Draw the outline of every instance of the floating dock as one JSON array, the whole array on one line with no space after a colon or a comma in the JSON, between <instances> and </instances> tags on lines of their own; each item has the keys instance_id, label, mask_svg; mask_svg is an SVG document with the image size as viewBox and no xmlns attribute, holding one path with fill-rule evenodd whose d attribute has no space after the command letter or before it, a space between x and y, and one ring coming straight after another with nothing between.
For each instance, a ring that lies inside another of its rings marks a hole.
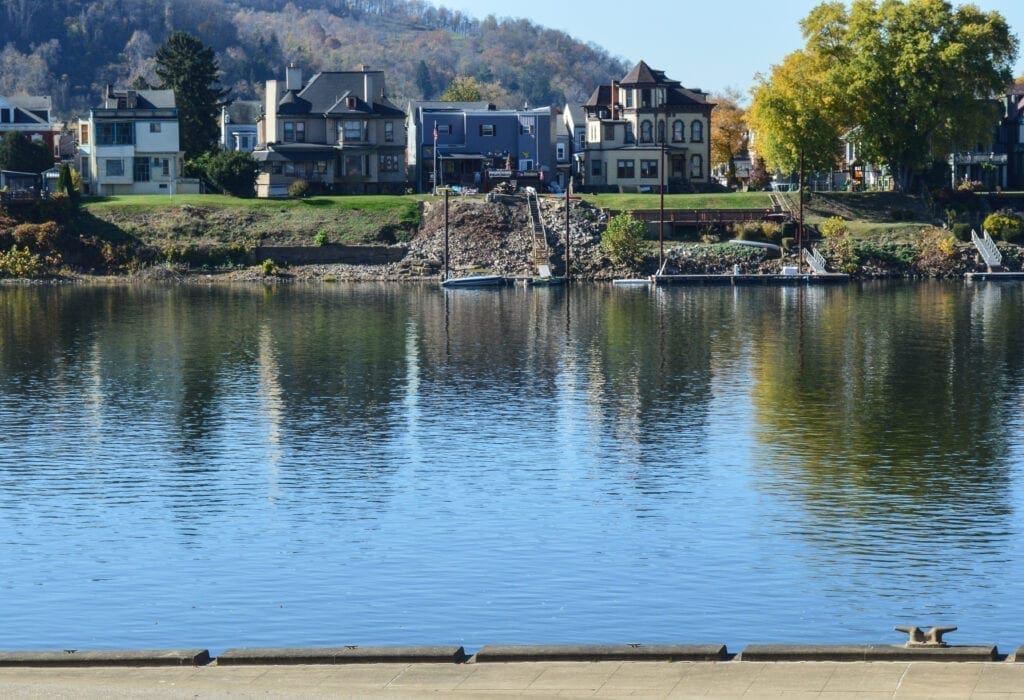
<instances>
[{"instance_id":1,"label":"floating dock","mask_svg":"<svg viewBox=\"0 0 1024 700\"><path fill-rule=\"evenodd\" d=\"M704 274L682 275L655 275L650 278L655 285L783 285L808 284L832 284L849 282L851 276L841 273L829 273L825 274Z\"/></svg>"},{"instance_id":2,"label":"floating dock","mask_svg":"<svg viewBox=\"0 0 1024 700\"><path fill-rule=\"evenodd\" d=\"M971 272L964 275L965 281L971 282L976 281L1017 281L1024 280L1024 272Z\"/></svg>"}]
</instances>

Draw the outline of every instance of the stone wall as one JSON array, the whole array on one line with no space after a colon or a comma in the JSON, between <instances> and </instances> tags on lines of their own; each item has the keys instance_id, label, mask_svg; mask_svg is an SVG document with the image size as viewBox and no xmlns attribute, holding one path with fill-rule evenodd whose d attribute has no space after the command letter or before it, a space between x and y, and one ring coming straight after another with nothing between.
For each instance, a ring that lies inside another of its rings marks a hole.
<instances>
[{"instance_id":1,"label":"stone wall","mask_svg":"<svg viewBox=\"0 0 1024 700\"><path fill-rule=\"evenodd\" d=\"M256 247L253 253L256 262L270 259L281 264L299 265L312 264L330 264L337 263L359 265L382 265L401 261L407 253L407 247L403 245L389 246L352 246L337 244L329 244L321 246L304 247L296 246L276 246Z\"/></svg>"}]
</instances>

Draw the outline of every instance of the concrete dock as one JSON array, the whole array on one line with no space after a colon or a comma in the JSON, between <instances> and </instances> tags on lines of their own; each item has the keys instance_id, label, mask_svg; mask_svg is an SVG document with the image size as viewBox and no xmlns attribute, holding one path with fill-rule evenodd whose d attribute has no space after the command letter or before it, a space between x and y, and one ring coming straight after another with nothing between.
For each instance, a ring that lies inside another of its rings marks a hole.
<instances>
[{"instance_id":1,"label":"concrete dock","mask_svg":"<svg viewBox=\"0 0 1024 700\"><path fill-rule=\"evenodd\" d=\"M1024 664L1007 662L765 662L732 660L728 661L649 661L438 663L355 663L336 665L305 665L233 666L221 665L141 667L0 667L0 698L182 698L275 697L290 698L413 698L432 697L485 698L493 696L543 698L566 697L736 698L909 699L939 698L1024 699Z\"/></svg>"}]
</instances>

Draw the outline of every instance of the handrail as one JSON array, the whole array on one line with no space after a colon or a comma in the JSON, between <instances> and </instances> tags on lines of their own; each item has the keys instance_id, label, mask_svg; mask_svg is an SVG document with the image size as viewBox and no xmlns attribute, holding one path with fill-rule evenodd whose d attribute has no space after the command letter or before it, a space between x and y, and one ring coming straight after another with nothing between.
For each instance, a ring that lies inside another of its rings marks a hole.
<instances>
[{"instance_id":1,"label":"handrail","mask_svg":"<svg viewBox=\"0 0 1024 700\"><path fill-rule=\"evenodd\" d=\"M986 265L991 269L1000 269L1002 266L1002 255L987 230L983 229L983 237L979 237L974 229L971 231L972 241L982 257Z\"/></svg>"},{"instance_id":2,"label":"handrail","mask_svg":"<svg viewBox=\"0 0 1024 700\"><path fill-rule=\"evenodd\" d=\"M827 274L827 269L826 261L817 249L811 248L803 248L802 251L804 259L816 274Z\"/></svg>"}]
</instances>

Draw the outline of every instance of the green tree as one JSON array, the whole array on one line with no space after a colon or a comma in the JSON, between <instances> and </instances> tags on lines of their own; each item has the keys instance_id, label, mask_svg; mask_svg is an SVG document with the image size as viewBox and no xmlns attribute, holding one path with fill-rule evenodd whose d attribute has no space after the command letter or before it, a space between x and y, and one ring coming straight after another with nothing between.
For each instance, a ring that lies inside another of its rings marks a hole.
<instances>
[{"instance_id":1,"label":"green tree","mask_svg":"<svg viewBox=\"0 0 1024 700\"><path fill-rule=\"evenodd\" d=\"M435 92L435 88L430 75L429 69L424 60L420 60L416 68L415 83L420 91L423 100L429 100L433 99Z\"/></svg>"},{"instance_id":2,"label":"green tree","mask_svg":"<svg viewBox=\"0 0 1024 700\"><path fill-rule=\"evenodd\" d=\"M966 146L989 141L998 118L997 106L990 101L1010 84L1019 42L998 12L983 12L974 5L955 7L943 0L854 0L848 11L843 2L826 2L815 7L801 23L806 47L787 56L755 89L751 120L768 164L791 170L794 153L804 152L810 169L822 168L824 137L833 142L841 130L859 127L854 133L862 158L888 166L900 190L910 190L915 178L933 161Z\"/></svg>"},{"instance_id":3,"label":"green tree","mask_svg":"<svg viewBox=\"0 0 1024 700\"><path fill-rule=\"evenodd\" d=\"M161 88L173 90L179 117L180 144L188 160L214 148L218 138L217 118L227 92L219 88L219 68L212 49L206 46L197 38L185 32L175 30L156 52L156 73L162 82Z\"/></svg>"},{"instance_id":4,"label":"green tree","mask_svg":"<svg viewBox=\"0 0 1024 700\"><path fill-rule=\"evenodd\" d=\"M605 231L602 235L600 248L616 264L633 266L642 262L646 249L646 235L645 224L634 217L628 212L623 212L610 220Z\"/></svg>"},{"instance_id":5,"label":"green tree","mask_svg":"<svg viewBox=\"0 0 1024 700\"><path fill-rule=\"evenodd\" d=\"M54 165L53 156L42 142L35 142L23 133L11 131L5 134L0 141L0 169L31 173L41 173Z\"/></svg>"},{"instance_id":6,"label":"green tree","mask_svg":"<svg viewBox=\"0 0 1024 700\"><path fill-rule=\"evenodd\" d=\"M474 77L456 77L449 85L441 95L439 100L447 102L470 102L483 100L482 95L481 86Z\"/></svg>"},{"instance_id":7,"label":"green tree","mask_svg":"<svg viewBox=\"0 0 1024 700\"><path fill-rule=\"evenodd\" d=\"M255 160L249 153L238 151L221 151L208 158L205 162L205 172L209 180L224 192L237 197L250 198L255 196L255 184L259 169Z\"/></svg>"}]
</instances>

